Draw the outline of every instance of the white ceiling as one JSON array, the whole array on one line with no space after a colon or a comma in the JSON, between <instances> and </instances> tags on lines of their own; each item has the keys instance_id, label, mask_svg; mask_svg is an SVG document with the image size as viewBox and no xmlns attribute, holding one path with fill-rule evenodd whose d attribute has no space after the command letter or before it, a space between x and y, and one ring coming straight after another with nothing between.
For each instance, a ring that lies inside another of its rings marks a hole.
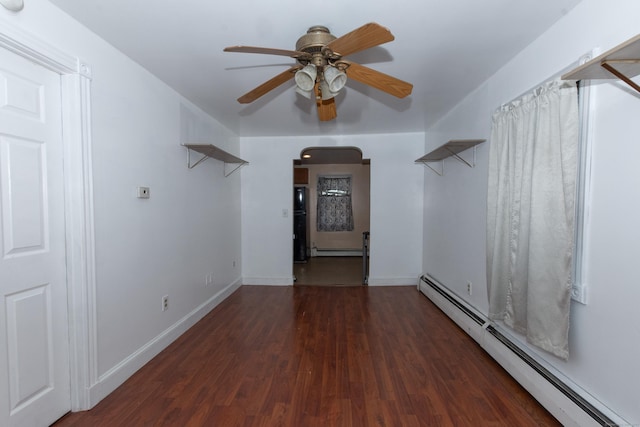
<instances>
[{"instance_id":1,"label":"white ceiling","mask_svg":"<svg viewBox=\"0 0 640 427\"><path fill-rule=\"evenodd\" d=\"M292 0L238 0L216 1L194 0L50 0L241 136L315 135L420 132L437 120L579 2L575 0L327 0L315 3ZM346 57L349 59L414 84L413 94L402 100L352 80L336 98L337 118L329 122L319 122L314 102L295 94L293 79L250 104L238 104L237 98L294 64L294 60L283 56L222 52L225 46L244 45L295 50L295 41L313 25L325 25L338 37L368 22L376 22L389 28L395 37L395 41Z\"/></svg>"}]
</instances>

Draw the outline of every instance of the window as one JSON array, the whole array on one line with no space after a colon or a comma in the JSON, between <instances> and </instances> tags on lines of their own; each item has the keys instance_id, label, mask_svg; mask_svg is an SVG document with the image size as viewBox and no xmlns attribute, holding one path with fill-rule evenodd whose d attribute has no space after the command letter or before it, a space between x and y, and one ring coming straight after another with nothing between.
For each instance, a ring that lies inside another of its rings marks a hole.
<instances>
[{"instance_id":1,"label":"window","mask_svg":"<svg viewBox=\"0 0 640 427\"><path fill-rule=\"evenodd\" d=\"M329 232L350 231L354 231L354 223L351 196L351 176L319 176L317 186L317 231L322 232Z\"/></svg>"},{"instance_id":2,"label":"window","mask_svg":"<svg viewBox=\"0 0 640 427\"><path fill-rule=\"evenodd\" d=\"M583 276L584 263L583 263L586 232L587 204L586 200L590 192L591 157L590 130L590 123L589 119L591 106L590 99L590 88L588 82L578 81L579 136L578 169L577 174L575 207L576 211L573 258L573 279L571 296L573 300L582 303L586 303L586 287ZM582 59L581 63L588 61L592 54Z\"/></svg>"},{"instance_id":3,"label":"window","mask_svg":"<svg viewBox=\"0 0 640 427\"><path fill-rule=\"evenodd\" d=\"M574 244L572 260L572 283L571 298L575 301L586 304L587 294L584 272L586 265L583 261L585 257L584 251L587 245L587 227L586 220L589 215L589 208L588 199L591 192L591 182L590 178L591 172L591 128L590 113L593 108L590 93L591 89L589 81L577 81L578 93L578 107L579 133L575 205L574 238ZM583 64L593 58L595 53L591 52L586 54L556 75L548 79L551 80L578 66Z\"/></svg>"},{"instance_id":4,"label":"window","mask_svg":"<svg viewBox=\"0 0 640 427\"><path fill-rule=\"evenodd\" d=\"M492 118L491 143L489 158L487 209L487 281L489 301L489 318L502 321L511 328L526 335L528 342L566 360L569 354L568 337L570 305L568 285L573 278L570 254L574 247L575 229L575 207L579 138L579 123L578 92L576 82L553 79L515 100L497 109Z\"/></svg>"}]
</instances>

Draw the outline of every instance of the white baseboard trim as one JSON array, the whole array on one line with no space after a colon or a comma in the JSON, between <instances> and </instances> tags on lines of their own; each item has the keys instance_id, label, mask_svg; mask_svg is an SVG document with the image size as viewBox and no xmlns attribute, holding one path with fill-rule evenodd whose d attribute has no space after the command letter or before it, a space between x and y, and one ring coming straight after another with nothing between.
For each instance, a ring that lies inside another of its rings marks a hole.
<instances>
[{"instance_id":1,"label":"white baseboard trim","mask_svg":"<svg viewBox=\"0 0 640 427\"><path fill-rule=\"evenodd\" d=\"M245 285L252 285L275 286L291 286L294 284L293 275L288 277L273 277L269 278L261 277L243 277L241 282Z\"/></svg>"},{"instance_id":2,"label":"white baseboard trim","mask_svg":"<svg viewBox=\"0 0 640 427\"><path fill-rule=\"evenodd\" d=\"M372 277L370 276L368 280L368 285L371 286L415 286L416 282L415 277L390 277L386 278L376 277Z\"/></svg>"},{"instance_id":3,"label":"white baseboard trim","mask_svg":"<svg viewBox=\"0 0 640 427\"><path fill-rule=\"evenodd\" d=\"M143 346L99 377L98 382L91 387L89 391L90 408L94 406L123 383L137 371L168 346L241 286L241 280L237 279L167 329Z\"/></svg>"},{"instance_id":4,"label":"white baseboard trim","mask_svg":"<svg viewBox=\"0 0 640 427\"><path fill-rule=\"evenodd\" d=\"M311 257L324 257L335 256L339 257L356 256L360 256L361 258L363 252L362 249L325 249L311 248Z\"/></svg>"}]
</instances>

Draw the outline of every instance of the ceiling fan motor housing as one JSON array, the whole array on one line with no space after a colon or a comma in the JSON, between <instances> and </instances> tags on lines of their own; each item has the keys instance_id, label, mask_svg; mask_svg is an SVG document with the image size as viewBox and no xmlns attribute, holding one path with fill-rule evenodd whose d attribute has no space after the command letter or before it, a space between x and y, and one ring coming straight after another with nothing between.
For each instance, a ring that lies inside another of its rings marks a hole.
<instances>
[{"instance_id":1,"label":"ceiling fan motor housing","mask_svg":"<svg viewBox=\"0 0 640 427\"><path fill-rule=\"evenodd\" d=\"M299 51L308 53L312 55L311 59L306 61L298 61L305 63L303 64L310 63L318 67L323 67L327 64L329 59L323 50L329 43L337 38L333 35L332 35L327 27L318 25L309 28L306 34L299 38L296 44L296 50ZM334 53L330 53L331 56Z\"/></svg>"}]
</instances>

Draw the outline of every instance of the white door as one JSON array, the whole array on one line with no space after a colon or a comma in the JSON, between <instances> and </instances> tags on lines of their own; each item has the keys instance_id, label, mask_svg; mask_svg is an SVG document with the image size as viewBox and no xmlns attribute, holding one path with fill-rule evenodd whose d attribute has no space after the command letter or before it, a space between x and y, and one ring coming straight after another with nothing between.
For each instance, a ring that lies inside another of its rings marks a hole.
<instances>
[{"instance_id":1,"label":"white door","mask_svg":"<svg viewBox=\"0 0 640 427\"><path fill-rule=\"evenodd\" d=\"M59 75L0 48L0 426L47 426L70 410L69 342L68 337L63 177L63 151L61 135L61 91Z\"/></svg>"}]
</instances>

